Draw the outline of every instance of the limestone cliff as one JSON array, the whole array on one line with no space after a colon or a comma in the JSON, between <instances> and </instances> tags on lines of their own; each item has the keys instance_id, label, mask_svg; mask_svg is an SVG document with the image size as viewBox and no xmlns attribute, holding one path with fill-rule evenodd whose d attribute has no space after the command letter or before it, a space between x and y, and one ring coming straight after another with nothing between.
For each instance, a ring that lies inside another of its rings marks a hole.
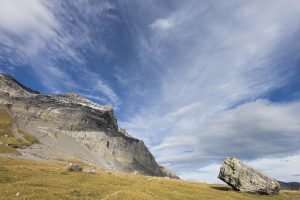
<instances>
[{"instance_id":1,"label":"limestone cliff","mask_svg":"<svg viewBox=\"0 0 300 200\"><path fill-rule=\"evenodd\" d=\"M37 138L40 143L29 148L22 150L23 153L35 155L39 157L50 159L73 159L82 160L96 165L105 169L117 171L130 172L136 171L141 174L159 176L171 176L163 168L158 165L151 153L141 140L130 137L126 132L119 128L112 108L107 106L98 105L74 93L64 94L41 94L26 87L8 75L0 73L0 105L6 108L16 120L20 127Z\"/></svg>"}]
</instances>

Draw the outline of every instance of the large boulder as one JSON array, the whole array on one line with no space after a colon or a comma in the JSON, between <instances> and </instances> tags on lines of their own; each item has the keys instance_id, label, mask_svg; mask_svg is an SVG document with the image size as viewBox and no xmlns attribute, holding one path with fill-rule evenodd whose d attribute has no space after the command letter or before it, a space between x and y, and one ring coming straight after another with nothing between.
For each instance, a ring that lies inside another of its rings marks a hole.
<instances>
[{"instance_id":1,"label":"large boulder","mask_svg":"<svg viewBox=\"0 0 300 200\"><path fill-rule=\"evenodd\" d=\"M236 158L232 157L226 157L220 171L218 178L230 185L233 189L244 192L264 194L277 194L280 190L280 185L276 180L265 175L259 171L254 169L248 165L245 164Z\"/></svg>"}]
</instances>

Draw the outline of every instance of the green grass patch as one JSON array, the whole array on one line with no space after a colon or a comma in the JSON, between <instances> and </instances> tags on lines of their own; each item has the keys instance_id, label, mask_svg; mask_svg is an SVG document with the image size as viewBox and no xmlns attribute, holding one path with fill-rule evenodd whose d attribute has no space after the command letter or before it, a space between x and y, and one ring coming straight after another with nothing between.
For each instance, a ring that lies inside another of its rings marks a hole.
<instances>
[{"instance_id":1,"label":"green grass patch","mask_svg":"<svg viewBox=\"0 0 300 200\"><path fill-rule=\"evenodd\" d=\"M281 191L279 195L271 196L248 194L234 191L225 185L217 185L194 182L161 178L120 173L108 173L104 171L98 170L96 174L78 173L67 173L65 164L26 160L22 159L0 158L0 199L10 200L11 199L18 199L22 200L29 199L47 199L45 200L58 199L75 200L83 199L90 200L95 199L112 200L116 199L125 200L155 200L160 199L164 200L168 199L173 200L224 200L271 200L300 199L300 192ZM15 194L20 193L17 198Z\"/></svg>"}]
</instances>

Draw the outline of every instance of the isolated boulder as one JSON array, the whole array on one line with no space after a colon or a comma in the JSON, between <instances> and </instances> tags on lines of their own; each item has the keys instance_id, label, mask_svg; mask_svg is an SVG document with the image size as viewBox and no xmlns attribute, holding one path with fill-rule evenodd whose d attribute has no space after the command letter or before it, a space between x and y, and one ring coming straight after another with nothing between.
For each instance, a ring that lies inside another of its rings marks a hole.
<instances>
[{"instance_id":1,"label":"isolated boulder","mask_svg":"<svg viewBox=\"0 0 300 200\"><path fill-rule=\"evenodd\" d=\"M242 162L236 158L232 157L226 157L220 171L218 178L230 185L233 189L244 192L264 194L277 194L280 190L280 186L278 182L274 179L269 177L247 165Z\"/></svg>"},{"instance_id":2,"label":"isolated boulder","mask_svg":"<svg viewBox=\"0 0 300 200\"><path fill-rule=\"evenodd\" d=\"M80 173L83 169L82 165L78 164L69 163L67 167L67 170L70 171L80 171Z\"/></svg>"}]
</instances>

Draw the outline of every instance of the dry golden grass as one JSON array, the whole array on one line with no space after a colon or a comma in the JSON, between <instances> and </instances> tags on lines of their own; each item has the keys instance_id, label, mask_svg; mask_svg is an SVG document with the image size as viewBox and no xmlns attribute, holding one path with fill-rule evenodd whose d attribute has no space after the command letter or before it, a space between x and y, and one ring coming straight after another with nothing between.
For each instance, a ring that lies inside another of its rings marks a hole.
<instances>
[{"instance_id":1,"label":"dry golden grass","mask_svg":"<svg viewBox=\"0 0 300 200\"><path fill-rule=\"evenodd\" d=\"M66 172L66 164L27 160L23 159L0 158L0 199L7 200L13 199L28 200L32 199L55 200L63 199L66 200L73 200L78 199L82 200L97 199L110 200L114 199L127 200L137 199L140 200L163 200L167 199L174 200L231 200L235 199L244 200L265 200L270 199L274 200L295 199L300 199L300 192L294 192L282 191L279 195L271 196L248 194L233 191L228 187L224 185L216 185L161 178L152 177L118 173L109 173L98 170L96 174L92 174L76 172ZM15 195L19 192L19 196Z\"/></svg>"},{"instance_id":2,"label":"dry golden grass","mask_svg":"<svg viewBox=\"0 0 300 200\"><path fill-rule=\"evenodd\" d=\"M13 136L12 129L13 119L11 117L5 110L1 109L0 110L0 136L4 136L6 135L11 137Z\"/></svg>"},{"instance_id":3,"label":"dry golden grass","mask_svg":"<svg viewBox=\"0 0 300 200\"><path fill-rule=\"evenodd\" d=\"M9 146L8 146L1 144L0 147L0 153L11 154L19 154L20 156L20 152L16 150L16 149Z\"/></svg>"},{"instance_id":4,"label":"dry golden grass","mask_svg":"<svg viewBox=\"0 0 300 200\"><path fill-rule=\"evenodd\" d=\"M36 137L35 137L20 129L18 125L6 110L0 108L0 153L13 153L18 154L18 151L14 148L20 148L32 145L33 144L39 143L39 142Z\"/></svg>"}]
</instances>

